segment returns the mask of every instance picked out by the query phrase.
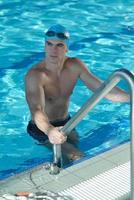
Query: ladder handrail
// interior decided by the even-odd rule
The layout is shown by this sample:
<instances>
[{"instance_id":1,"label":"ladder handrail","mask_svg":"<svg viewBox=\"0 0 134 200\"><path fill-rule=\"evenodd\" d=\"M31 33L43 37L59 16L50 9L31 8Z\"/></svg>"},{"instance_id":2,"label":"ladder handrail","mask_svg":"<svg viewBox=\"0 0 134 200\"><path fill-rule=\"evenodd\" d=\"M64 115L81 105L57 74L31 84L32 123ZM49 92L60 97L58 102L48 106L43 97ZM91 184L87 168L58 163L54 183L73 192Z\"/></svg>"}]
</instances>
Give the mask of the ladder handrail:
<instances>
[{"instance_id":1,"label":"ladder handrail","mask_svg":"<svg viewBox=\"0 0 134 200\"><path fill-rule=\"evenodd\" d=\"M127 84L128 82L130 93L130 104L131 108L130 113L131 133L130 151L131 153L130 157L131 161L131 200L134 200L134 156L134 73L131 72L126 69L121 69L114 72L113 72L111 76L104 82L103 83L100 88L97 89L97 90L90 98L81 108L64 126L61 130L62 130L67 136L71 131L85 116L96 104L112 90L114 86L116 86L118 82L122 79L126 80ZM53 145L54 161L55 164L58 164L61 158L61 145Z\"/></svg>"}]
</instances>

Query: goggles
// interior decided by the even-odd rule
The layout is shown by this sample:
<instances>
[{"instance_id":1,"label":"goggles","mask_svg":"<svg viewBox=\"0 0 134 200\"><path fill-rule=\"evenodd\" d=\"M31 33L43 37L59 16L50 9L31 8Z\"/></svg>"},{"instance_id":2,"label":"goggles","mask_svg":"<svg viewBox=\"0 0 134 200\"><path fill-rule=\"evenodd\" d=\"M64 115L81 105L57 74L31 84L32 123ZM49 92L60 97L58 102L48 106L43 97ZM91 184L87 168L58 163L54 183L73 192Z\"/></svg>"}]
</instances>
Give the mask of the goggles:
<instances>
[{"instance_id":1,"label":"goggles","mask_svg":"<svg viewBox=\"0 0 134 200\"><path fill-rule=\"evenodd\" d=\"M57 37L59 39L64 40L69 39L69 34L68 33L64 33L60 32L62 33L58 32L58 33L54 31L47 31L45 35L49 37Z\"/></svg>"}]
</instances>

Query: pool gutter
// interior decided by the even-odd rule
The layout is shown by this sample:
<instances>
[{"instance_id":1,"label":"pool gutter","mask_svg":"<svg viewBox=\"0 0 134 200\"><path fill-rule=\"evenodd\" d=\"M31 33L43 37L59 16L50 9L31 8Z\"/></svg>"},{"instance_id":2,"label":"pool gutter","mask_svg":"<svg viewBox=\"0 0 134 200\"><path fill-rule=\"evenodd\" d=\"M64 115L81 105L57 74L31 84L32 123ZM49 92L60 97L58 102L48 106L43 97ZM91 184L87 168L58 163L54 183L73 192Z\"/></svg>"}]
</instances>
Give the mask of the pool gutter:
<instances>
[{"instance_id":1,"label":"pool gutter","mask_svg":"<svg viewBox=\"0 0 134 200\"><path fill-rule=\"evenodd\" d=\"M44 164L41 165L25 172L19 174L9 178L2 181L0 181L0 196L1 196L6 193L9 193L14 194L21 191L35 192L47 190L61 194L66 194L67 189L68 191L72 187L76 188L78 184L82 184L85 181L97 181L94 179L103 174L110 172L112 174L113 174L111 170L118 169L123 165L127 164L126 165L128 166L126 172L127 170L128 176L128 178L130 174L129 169L129 164L125 163L129 163L130 159L130 144L128 141L128 143L121 145L118 147L106 152L99 155L90 159L85 160L67 168L67 169L61 171L59 175L50 175L48 171L45 168ZM129 194L128 187L130 191L130 184L128 179L128 183L127 190L122 193L121 198L122 199L128 199ZM104 200L110 200L110 199L105 196L106 197L102 199ZM88 199L85 197L83 197L83 200L84 200ZM111 195L111 199L112 199L112 193ZM93 189L96 190L96 188Z\"/></svg>"}]
</instances>

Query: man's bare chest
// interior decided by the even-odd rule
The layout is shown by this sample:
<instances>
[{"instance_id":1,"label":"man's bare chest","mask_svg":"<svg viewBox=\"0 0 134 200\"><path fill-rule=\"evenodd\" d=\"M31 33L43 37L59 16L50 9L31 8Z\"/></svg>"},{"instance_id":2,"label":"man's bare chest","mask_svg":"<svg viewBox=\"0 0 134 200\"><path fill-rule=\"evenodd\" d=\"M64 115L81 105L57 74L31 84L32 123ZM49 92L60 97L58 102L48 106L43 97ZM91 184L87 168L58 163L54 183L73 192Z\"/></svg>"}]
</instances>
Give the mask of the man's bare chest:
<instances>
[{"instance_id":1,"label":"man's bare chest","mask_svg":"<svg viewBox=\"0 0 134 200\"><path fill-rule=\"evenodd\" d=\"M57 79L49 79L49 81L45 84L44 88L45 96L48 100L48 98L51 99L56 99L54 100L62 98L64 99L65 98L69 98L72 93L77 80L77 78L72 76L73 77L61 77Z\"/></svg>"}]
</instances>

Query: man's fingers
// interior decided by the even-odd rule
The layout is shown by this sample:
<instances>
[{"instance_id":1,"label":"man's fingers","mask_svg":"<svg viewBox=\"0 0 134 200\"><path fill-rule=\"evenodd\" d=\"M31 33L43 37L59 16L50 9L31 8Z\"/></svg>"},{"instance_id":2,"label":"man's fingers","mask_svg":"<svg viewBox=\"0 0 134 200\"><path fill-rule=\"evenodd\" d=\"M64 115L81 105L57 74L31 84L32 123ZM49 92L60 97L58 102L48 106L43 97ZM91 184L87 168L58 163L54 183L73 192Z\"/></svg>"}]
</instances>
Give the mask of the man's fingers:
<instances>
[{"instance_id":1,"label":"man's fingers","mask_svg":"<svg viewBox=\"0 0 134 200\"><path fill-rule=\"evenodd\" d=\"M63 132L58 130L57 126L56 128L55 128L50 131L48 137L49 135L49 139L50 143L55 144L60 144L64 143L67 139L67 136L63 134L65 133Z\"/></svg>"},{"instance_id":2,"label":"man's fingers","mask_svg":"<svg viewBox=\"0 0 134 200\"><path fill-rule=\"evenodd\" d=\"M60 144L64 143L67 139L67 136L63 136L63 135L59 137L52 137L50 140L51 143L54 144Z\"/></svg>"}]
</instances>

